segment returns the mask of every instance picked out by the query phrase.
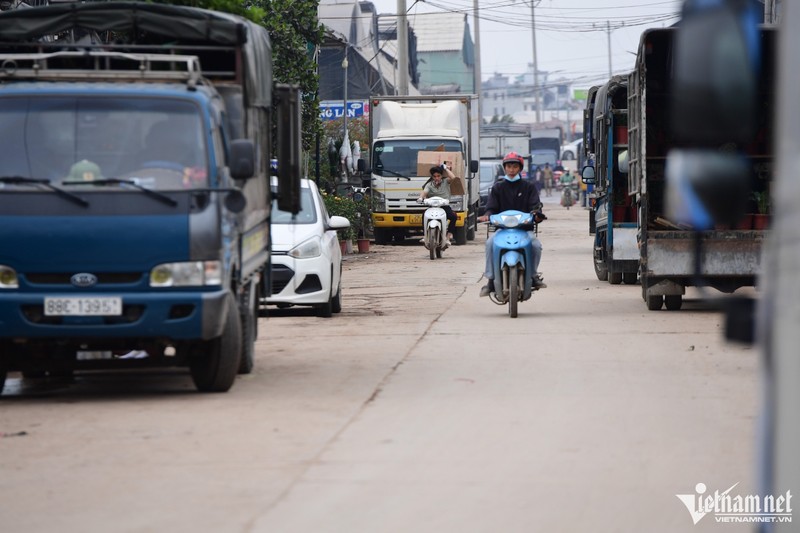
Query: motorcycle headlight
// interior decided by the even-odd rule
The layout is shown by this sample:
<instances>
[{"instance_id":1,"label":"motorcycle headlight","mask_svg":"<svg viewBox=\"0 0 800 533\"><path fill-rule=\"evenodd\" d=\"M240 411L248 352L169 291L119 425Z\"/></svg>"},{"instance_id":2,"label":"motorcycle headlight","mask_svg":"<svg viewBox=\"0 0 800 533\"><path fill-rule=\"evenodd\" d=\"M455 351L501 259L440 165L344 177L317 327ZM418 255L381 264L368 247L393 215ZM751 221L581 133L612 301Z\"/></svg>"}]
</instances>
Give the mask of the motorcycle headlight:
<instances>
[{"instance_id":1,"label":"motorcycle headlight","mask_svg":"<svg viewBox=\"0 0 800 533\"><path fill-rule=\"evenodd\" d=\"M0 289L14 289L18 288L18 277L16 271L12 268L4 265L0 265Z\"/></svg>"},{"instance_id":2,"label":"motorcycle headlight","mask_svg":"<svg viewBox=\"0 0 800 533\"><path fill-rule=\"evenodd\" d=\"M221 285L222 275L221 261L196 261L189 262L164 263L153 268L150 273L150 287L179 287L198 286Z\"/></svg>"},{"instance_id":3,"label":"motorcycle headlight","mask_svg":"<svg viewBox=\"0 0 800 533\"><path fill-rule=\"evenodd\" d=\"M518 226L521 222L519 215L509 215L501 217L501 221L503 225L507 228L513 228Z\"/></svg>"},{"instance_id":4,"label":"motorcycle headlight","mask_svg":"<svg viewBox=\"0 0 800 533\"><path fill-rule=\"evenodd\" d=\"M315 236L292 248L288 253L289 256L297 259L301 259L317 257L321 255L321 245L319 237Z\"/></svg>"}]
</instances>

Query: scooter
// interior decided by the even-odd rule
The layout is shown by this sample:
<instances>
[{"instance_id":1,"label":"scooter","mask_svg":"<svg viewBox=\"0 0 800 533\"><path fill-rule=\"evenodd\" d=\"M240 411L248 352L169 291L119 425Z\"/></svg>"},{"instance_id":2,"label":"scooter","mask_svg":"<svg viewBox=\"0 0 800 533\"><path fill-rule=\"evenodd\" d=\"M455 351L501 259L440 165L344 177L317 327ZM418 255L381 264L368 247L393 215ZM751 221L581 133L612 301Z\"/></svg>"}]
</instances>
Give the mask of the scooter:
<instances>
[{"instance_id":1,"label":"scooter","mask_svg":"<svg viewBox=\"0 0 800 533\"><path fill-rule=\"evenodd\" d=\"M533 229L534 234L538 234L538 224L535 220L533 213L526 213L514 210L510 210L491 215L489 221L496 229L493 242L492 259L494 263L495 280L494 285L495 291L488 296L497 305L508 305L508 313L511 318L516 318L518 314L518 303L530 299L535 289L529 272L533 267L533 254L532 239L528 232ZM540 213L542 220L547 218Z\"/></svg>"},{"instance_id":2,"label":"scooter","mask_svg":"<svg viewBox=\"0 0 800 533\"><path fill-rule=\"evenodd\" d=\"M448 223L446 212L442 207L449 205L449 200L439 197L431 197L423 199L422 203L428 207L424 213L423 220L424 235L423 242L424 246L429 250L431 260L442 257L442 251L448 247L449 243L446 236Z\"/></svg>"}]
</instances>

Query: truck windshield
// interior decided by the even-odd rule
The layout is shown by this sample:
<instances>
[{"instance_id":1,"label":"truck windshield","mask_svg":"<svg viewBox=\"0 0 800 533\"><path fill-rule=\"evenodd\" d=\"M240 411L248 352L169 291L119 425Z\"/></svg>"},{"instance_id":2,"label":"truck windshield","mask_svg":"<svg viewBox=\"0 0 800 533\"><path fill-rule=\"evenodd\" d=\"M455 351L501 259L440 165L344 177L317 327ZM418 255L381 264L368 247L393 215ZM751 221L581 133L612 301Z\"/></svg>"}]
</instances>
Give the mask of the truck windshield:
<instances>
[{"instance_id":1,"label":"truck windshield","mask_svg":"<svg viewBox=\"0 0 800 533\"><path fill-rule=\"evenodd\" d=\"M420 140L405 140L379 141L375 142L373 150L373 173L379 176L393 177L402 176L408 177L420 175L417 168L418 153L424 151L438 151L463 152L461 142L456 140L428 139ZM428 169L421 175L428 176Z\"/></svg>"},{"instance_id":2,"label":"truck windshield","mask_svg":"<svg viewBox=\"0 0 800 533\"><path fill-rule=\"evenodd\" d=\"M543 165L548 162L552 168L555 164L556 160L556 153L551 151L547 151L545 152L535 152L531 154L531 166L535 168L535 167L539 165Z\"/></svg>"},{"instance_id":3,"label":"truck windshield","mask_svg":"<svg viewBox=\"0 0 800 533\"><path fill-rule=\"evenodd\" d=\"M0 175L50 180L54 184L115 178L130 180L144 187L156 189L175 189L207 187L207 156L200 113L194 104L173 99L60 97L0 97ZM23 188L24 183L4 185Z\"/></svg>"}]
</instances>

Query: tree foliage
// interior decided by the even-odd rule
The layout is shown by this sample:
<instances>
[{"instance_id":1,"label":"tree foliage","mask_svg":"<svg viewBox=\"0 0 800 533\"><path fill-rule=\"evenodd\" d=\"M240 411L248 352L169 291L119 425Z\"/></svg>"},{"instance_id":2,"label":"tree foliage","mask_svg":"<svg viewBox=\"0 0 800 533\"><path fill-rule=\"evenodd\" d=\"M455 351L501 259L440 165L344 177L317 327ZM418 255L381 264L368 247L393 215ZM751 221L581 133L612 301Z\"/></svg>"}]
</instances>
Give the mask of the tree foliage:
<instances>
[{"instance_id":1,"label":"tree foliage","mask_svg":"<svg viewBox=\"0 0 800 533\"><path fill-rule=\"evenodd\" d=\"M240 15L264 26L269 32L273 48L273 74L276 82L298 84L303 94L303 148L309 152L315 144L317 134L321 132L321 122L319 118L318 79L316 60L314 49L322 43L323 29L317 18L318 0L173 0L169 3L198 7Z\"/></svg>"}]
</instances>

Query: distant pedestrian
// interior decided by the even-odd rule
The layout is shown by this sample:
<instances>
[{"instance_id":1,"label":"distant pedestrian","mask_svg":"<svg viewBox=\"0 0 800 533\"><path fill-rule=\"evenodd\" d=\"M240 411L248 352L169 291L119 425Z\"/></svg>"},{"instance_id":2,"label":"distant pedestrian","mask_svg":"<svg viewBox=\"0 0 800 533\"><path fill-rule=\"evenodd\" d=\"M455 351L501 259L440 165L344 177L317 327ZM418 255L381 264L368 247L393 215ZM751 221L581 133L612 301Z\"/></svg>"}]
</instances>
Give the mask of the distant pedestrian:
<instances>
[{"instance_id":1,"label":"distant pedestrian","mask_svg":"<svg viewBox=\"0 0 800 533\"><path fill-rule=\"evenodd\" d=\"M549 163L545 163L542 172L543 179L546 196L551 196L553 184L553 171L550 166Z\"/></svg>"}]
</instances>

